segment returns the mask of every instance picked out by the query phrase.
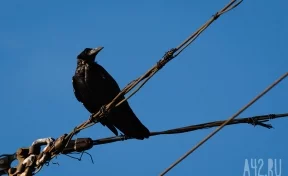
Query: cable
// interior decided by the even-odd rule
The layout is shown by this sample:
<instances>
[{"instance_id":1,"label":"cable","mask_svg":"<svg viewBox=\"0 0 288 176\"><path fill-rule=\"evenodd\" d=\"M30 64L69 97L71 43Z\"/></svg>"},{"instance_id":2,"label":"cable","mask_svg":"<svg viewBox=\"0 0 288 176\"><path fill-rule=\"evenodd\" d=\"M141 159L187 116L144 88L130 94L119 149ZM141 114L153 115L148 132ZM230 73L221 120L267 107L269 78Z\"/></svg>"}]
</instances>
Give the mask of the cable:
<instances>
[{"instance_id":1,"label":"cable","mask_svg":"<svg viewBox=\"0 0 288 176\"><path fill-rule=\"evenodd\" d=\"M81 161L82 155L85 153L89 155L91 159L92 163L94 163L91 155L84 151L90 150L93 146L107 144L119 141L123 141L133 139L123 135L121 136L116 136L93 140L89 138L78 138L73 142L73 146L70 145L68 149L62 154L77 160ZM271 124L264 124L268 121L274 119L288 117L288 113L284 113L280 114L271 114L255 116L243 118L235 119L229 122L227 125L244 124L242 123L251 124L255 126L258 125L269 129L273 128ZM163 135L167 135L185 133L203 129L207 129L218 126L219 126L226 121L216 121L199 124L193 125L177 128L161 131L151 132L150 137L154 136ZM0 175L6 174L12 162L17 158L16 153L12 155L10 154L4 154L0 156L2 160L2 166L0 163L0 170L4 168L4 172L0 172ZM74 157L67 154L81 154L79 158ZM42 167L40 167L34 171L34 174L38 173ZM91 141L92 147L87 147L87 142ZM79 148L81 152L74 153L76 152L73 150L79 150ZM35 141L41 141L48 138L44 138ZM80 146L78 146L76 141L79 141ZM52 164L58 164L57 162ZM48 164L50 163L45 163Z\"/></svg>"},{"instance_id":2,"label":"cable","mask_svg":"<svg viewBox=\"0 0 288 176\"><path fill-rule=\"evenodd\" d=\"M247 123L256 126L258 125L269 129L273 128L272 125L268 124L264 124L264 122L266 122L269 120L279 118L288 117L288 113L283 113L285 114L271 114L244 118L234 119L227 124L227 125L231 125ZM171 129L163 131L153 132L150 133L150 136L153 136L164 135L185 133L198 130L205 129L213 128L214 127L219 126L225 122L226 121L213 121L215 122L211 122L194 125ZM94 146L99 145L111 143L121 141L132 139L134 139L123 135L122 136L118 136L110 137L94 140L93 139L93 144Z\"/></svg>"}]
</instances>

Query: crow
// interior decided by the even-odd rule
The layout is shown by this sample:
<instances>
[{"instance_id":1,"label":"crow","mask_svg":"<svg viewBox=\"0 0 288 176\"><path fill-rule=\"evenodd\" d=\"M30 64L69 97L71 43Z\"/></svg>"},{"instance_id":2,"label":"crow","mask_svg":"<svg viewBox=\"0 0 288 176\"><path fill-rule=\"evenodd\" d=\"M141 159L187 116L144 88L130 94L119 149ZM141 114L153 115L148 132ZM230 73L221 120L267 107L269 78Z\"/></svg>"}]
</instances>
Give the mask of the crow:
<instances>
[{"instance_id":1,"label":"crow","mask_svg":"<svg viewBox=\"0 0 288 176\"><path fill-rule=\"evenodd\" d=\"M118 94L121 91L119 86L112 76L100 65L95 61L96 55L104 48L103 46L95 48L85 48L77 57L77 65L74 76L72 78L72 82L73 86L74 94L77 100L82 103L87 110L92 114L97 112L105 105L111 102ZM145 138L149 138L150 132L140 121L134 113L127 101L124 101L121 105L117 107L112 109L108 115L100 120L102 125L107 127L118 137L118 133L117 129L121 131L126 136L141 140ZM122 100L125 98L123 94L118 100Z\"/></svg>"}]
</instances>

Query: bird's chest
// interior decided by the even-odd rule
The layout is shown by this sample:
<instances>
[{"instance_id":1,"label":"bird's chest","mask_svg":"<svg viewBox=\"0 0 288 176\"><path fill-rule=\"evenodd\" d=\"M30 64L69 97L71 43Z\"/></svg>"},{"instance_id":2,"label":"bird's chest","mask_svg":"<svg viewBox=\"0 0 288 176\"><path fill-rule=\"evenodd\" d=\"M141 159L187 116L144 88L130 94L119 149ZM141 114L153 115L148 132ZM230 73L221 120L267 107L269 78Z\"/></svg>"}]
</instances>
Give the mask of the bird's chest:
<instances>
[{"instance_id":1,"label":"bird's chest","mask_svg":"<svg viewBox=\"0 0 288 176\"><path fill-rule=\"evenodd\" d=\"M97 76L98 74L98 79L102 79L100 80L105 81L107 80L107 77L102 73L98 73Z\"/></svg>"},{"instance_id":2,"label":"bird's chest","mask_svg":"<svg viewBox=\"0 0 288 176\"><path fill-rule=\"evenodd\" d=\"M107 80L107 76L102 72L100 71L102 70L96 69L98 68L94 65L87 65L85 69L86 69L86 71L87 77L91 78L91 80L102 82L108 81Z\"/></svg>"},{"instance_id":3,"label":"bird's chest","mask_svg":"<svg viewBox=\"0 0 288 176\"><path fill-rule=\"evenodd\" d=\"M83 77L84 79L85 75L86 65L81 63L78 63L77 67L75 71L75 75L77 75L79 77Z\"/></svg>"},{"instance_id":4,"label":"bird's chest","mask_svg":"<svg viewBox=\"0 0 288 176\"><path fill-rule=\"evenodd\" d=\"M86 78L88 79L86 80L95 81L104 81L108 78L105 75L96 68L94 67L96 66L85 63L81 63L83 64L79 64L76 70L76 74L81 77Z\"/></svg>"}]
</instances>

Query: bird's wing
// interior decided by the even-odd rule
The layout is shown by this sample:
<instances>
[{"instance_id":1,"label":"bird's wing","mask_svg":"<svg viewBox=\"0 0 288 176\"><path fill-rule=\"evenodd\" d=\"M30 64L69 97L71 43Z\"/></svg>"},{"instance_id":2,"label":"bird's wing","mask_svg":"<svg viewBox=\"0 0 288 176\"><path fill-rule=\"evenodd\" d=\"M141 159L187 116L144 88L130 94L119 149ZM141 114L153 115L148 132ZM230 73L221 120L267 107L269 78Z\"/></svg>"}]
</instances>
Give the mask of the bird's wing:
<instances>
[{"instance_id":1,"label":"bird's wing","mask_svg":"<svg viewBox=\"0 0 288 176\"><path fill-rule=\"evenodd\" d=\"M86 109L91 113L95 113L95 106L97 107L101 105L99 104L98 104L96 99L91 102L90 100L92 95L94 95L95 91L100 91L97 89L95 90L95 88L87 83L88 80L91 79L93 80L88 73L88 69L86 66L85 71L85 77L81 78L77 77L78 76L73 76L72 80L74 92L76 99L80 102L82 102ZM101 124L107 127L117 136L118 136L118 132L117 130L111 122L107 119L103 121L102 120Z\"/></svg>"},{"instance_id":2,"label":"bird's wing","mask_svg":"<svg viewBox=\"0 0 288 176\"><path fill-rule=\"evenodd\" d=\"M106 69L101 66L102 65L97 64L97 69L98 71L101 75L103 81L103 85L104 84L106 85L104 86L107 90L105 91L109 92L109 99L111 99L110 101L118 95L121 90L118 84L115 80L106 70ZM125 96L121 97L124 98L124 97Z\"/></svg>"},{"instance_id":3,"label":"bird's wing","mask_svg":"<svg viewBox=\"0 0 288 176\"><path fill-rule=\"evenodd\" d=\"M81 93L80 88L79 90L80 86L78 85L81 85L81 81L75 76L73 76L72 79L73 91L76 98L79 102L82 102Z\"/></svg>"},{"instance_id":4,"label":"bird's wing","mask_svg":"<svg viewBox=\"0 0 288 176\"><path fill-rule=\"evenodd\" d=\"M119 107L112 109L111 113L109 117L109 121L117 128L126 135L127 135L134 138L141 139L148 138L150 134L150 132L141 122L134 113L129 104L126 100ZM109 97L110 101L117 96L120 91L121 91L119 86L115 80L102 66L98 65L98 68L100 72L103 76L103 83L107 84L108 85L104 87L108 89L106 91L110 93L106 95ZM121 100L125 98L124 96L121 96Z\"/></svg>"},{"instance_id":5,"label":"bird's wing","mask_svg":"<svg viewBox=\"0 0 288 176\"><path fill-rule=\"evenodd\" d=\"M112 110L111 115L110 121L114 124L114 126L126 135L133 138L140 139L149 138L150 134L150 132L148 128L140 121L134 113L129 104L127 101L125 101L118 107Z\"/></svg>"},{"instance_id":6,"label":"bird's wing","mask_svg":"<svg viewBox=\"0 0 288 176\"><path fill-rule=\"evenodd\" d=\"M110 129L111 132L116 136L118 136L118 132L116 128L111 122L107 121L106 122L102 122L100 123Z\"/></svg>"},{"instance_id":7,"label":"bird's wing","mask_svg":"<svg viewBox=\"0 0 288 176\"><path fill-rule=\"evenodd\" d=\"M74 75L72 78L73 89L75 96L78 101L83 103L90 99L90 96L93 95L93 91L91 90L89 86L86 82L86 76L85 78L77 76L78 75Z\"/></svg>"}]
</instances>

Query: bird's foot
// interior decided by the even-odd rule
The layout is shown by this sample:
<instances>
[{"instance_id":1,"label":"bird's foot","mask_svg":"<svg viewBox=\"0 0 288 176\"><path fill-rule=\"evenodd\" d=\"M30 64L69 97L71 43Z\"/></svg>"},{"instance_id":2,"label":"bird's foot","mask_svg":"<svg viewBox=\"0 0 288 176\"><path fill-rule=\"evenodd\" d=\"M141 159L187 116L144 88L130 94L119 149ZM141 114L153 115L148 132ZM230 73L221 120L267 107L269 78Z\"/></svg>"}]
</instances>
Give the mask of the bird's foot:
<instances>
[{"instance_id":1,"label":"bird's foot","mask_svg":"<svg viewBox=\"0 0 288 176\"><path fill-rule=\"evenodd\" d=\"M101 114L96 113L92 113L89 118L89 122L95 122L93 123L97 122L100 122L100 117L102 122L102 118L104 118L108 116L108 112L105 105L103 106L99 109L99 113ZM97 114L98 114L98 116L94 116Z\"/></svg>"},{"instance_id":2,"label":"bird's foot","mask_svg":"<svg viewBox=\"0 0 288 176\"><path fill-rule=\"evenodd\" d=\"M101 110L99 110L103 117L107 117L108 116L108 112L105 105L104 105L99 109Z\"/></svg>"}]
</instances>

